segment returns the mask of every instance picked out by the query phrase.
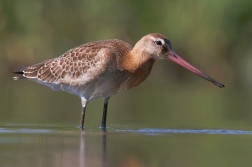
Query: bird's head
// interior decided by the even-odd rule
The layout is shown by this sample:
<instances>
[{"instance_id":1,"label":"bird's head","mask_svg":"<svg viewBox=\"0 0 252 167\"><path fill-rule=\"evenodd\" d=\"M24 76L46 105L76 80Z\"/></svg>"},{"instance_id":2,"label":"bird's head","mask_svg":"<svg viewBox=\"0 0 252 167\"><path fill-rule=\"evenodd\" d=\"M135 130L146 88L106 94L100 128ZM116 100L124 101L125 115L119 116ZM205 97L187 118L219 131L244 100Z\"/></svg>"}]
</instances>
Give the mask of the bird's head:
<instances>
[{"instance_id":1,"label":"bird's head","mask_svg":"<svg viewBox=\"0 0 252 167\"><path fill-rule=\"evenodd\" d=\"M221 88L225 86L202 72L187 62L183 59L173 50L172 45L169 39L163 35L161 34L156 33L152 33L141 38L136 44L133 50L140 52L139 54L148 59L151 58L156 60L163 59L168 59L180 65L194 73L199 76L207 80L220 87Z\"/></svg>"}]
</instances>

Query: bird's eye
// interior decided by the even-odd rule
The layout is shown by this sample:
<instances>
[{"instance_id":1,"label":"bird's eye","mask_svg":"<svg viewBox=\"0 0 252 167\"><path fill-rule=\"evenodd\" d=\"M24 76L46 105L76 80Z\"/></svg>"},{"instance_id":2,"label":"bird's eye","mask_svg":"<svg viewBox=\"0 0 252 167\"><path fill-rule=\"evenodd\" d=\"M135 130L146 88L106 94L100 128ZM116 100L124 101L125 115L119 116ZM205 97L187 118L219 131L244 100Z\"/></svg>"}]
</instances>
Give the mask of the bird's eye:
<instances>
[{"instance_id":1,"label":"bird's eye","mask_svg":"<svg viewBox=\"0 0 252 167\"><path fill-rule=\"evenodd\" d=\"M162 42L158 40L157 42L156 40L156 45L162 45Z\"/></svg>"}]
</instances>

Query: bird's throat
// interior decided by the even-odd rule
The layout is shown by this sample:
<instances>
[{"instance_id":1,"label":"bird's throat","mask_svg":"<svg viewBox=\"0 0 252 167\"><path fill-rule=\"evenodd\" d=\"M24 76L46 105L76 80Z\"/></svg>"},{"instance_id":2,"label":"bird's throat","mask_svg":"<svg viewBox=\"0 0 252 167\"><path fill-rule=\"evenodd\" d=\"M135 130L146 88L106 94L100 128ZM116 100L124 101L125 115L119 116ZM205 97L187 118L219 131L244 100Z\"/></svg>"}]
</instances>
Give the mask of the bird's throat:
<instances>
[{"instance_id":1,"label":"bird's throat","mask_svg":"<svg viewBox=\"0 0 252 167\"><path fill-rule=\"evenodd\" d=\"M129 52L123 59L122 64L123 68L128 71L132 73L136 72L140 68L144 66L144 68L150 68L150 70L152 66L156 59L150 58L151 57L142 53L136 52Z\"/></svg>"}]
</instances>

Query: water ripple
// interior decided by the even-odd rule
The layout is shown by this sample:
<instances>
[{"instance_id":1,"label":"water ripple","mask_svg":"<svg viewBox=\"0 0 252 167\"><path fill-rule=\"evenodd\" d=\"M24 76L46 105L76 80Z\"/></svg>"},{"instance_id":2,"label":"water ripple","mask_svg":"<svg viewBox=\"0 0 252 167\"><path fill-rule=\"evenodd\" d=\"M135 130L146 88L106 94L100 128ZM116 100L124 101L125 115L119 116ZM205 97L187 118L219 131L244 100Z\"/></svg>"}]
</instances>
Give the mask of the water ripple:
<instances>
[{"instance_id":1,"label":"water ripple","mask_svg":"<svg viewBox=\"0 0 252 167\"><path fill-rule=\"evenodd\" d=\"M214 134L231 135L252 135L252 131L239 130L235 130L217 129L202 129L198 130L192 129L167 129L149 128L145 128L141 129L135 129L137 130L129 129L115 129L115 131L120 132L130 132L139 133L156 134Z\"/></svg>"},{"instance_id":2,"label":"water ripple","mask_svg":"<svg viewBox=\"0 0 252 167\"><path fill-rule=\"evenodd\" d=\"M0 128L0 134L12 134L19 133L32 134L36 134L34 133L39 134L46 133L50 133L53 131L49 129L12 129Z\"/></svg>"},{"instance_id":3,"label":"water ripple","mask_svg":"<svg viewBox=\"0 0 252 167\"><path fill-rule=\"evenodd\" d=\"M74 127L68 128L70 127L63 127L51 125L40 125L32 124L34 125L18 124L9 124L4 126L0 126L0 134L16 134L20 133L25 134L35 134L54 133L75 132L75 133L84 132L88 132L89 134L104 131L102 132L107 132L107 134L115 132L120 133L138 133L150 135L154 135L173 134L203 134L224 135L252 135L252 131L244 130L239 130L217 129L173 129L151 128L141 128L137 129L127 128L112 128L108 127L105 131L97 127L96 128L92 127L85 127L84 131L79 130L79 128Z\"/></svg>"}]
</instances>

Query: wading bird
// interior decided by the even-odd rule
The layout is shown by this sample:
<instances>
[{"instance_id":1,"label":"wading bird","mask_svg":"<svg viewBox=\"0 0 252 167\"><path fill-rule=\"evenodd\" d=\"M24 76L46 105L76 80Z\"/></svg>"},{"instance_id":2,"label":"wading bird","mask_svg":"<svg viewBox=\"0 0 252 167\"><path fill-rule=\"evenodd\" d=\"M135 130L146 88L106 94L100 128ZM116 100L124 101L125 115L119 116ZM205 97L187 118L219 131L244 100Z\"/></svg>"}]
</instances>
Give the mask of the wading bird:
<instances>
[{"instance_id":1,"label":"wading bird","mask_svg":"<svg viewBox=\"0 0 252 167\"><path fill-rule=\"evenodd\" d=\"M116 39L112 39L93 42L90 42L74 48L68 51L59 57L26 67L20 69L15 73L20 75L13 78L16 80L23 78L25 78L38 83L49 87L55 90L62 90L80 97L82 105L82 111L80 124L80 128L83 130L84 126L85 110L88 103L97 98L103 98L104 104L101 127L106 129L106 122L108 102L109 98L114 95L123 90L129 89L138 85L144 81L149 75L156 60L165 59L169 59L182 66L203 78L222 88L224 85L213 79L188 63L177 54L173 50L171 42L163 35L156 33L151 33L141 38L133 47L124 41Z\"/></svg>"}]
</instances>

